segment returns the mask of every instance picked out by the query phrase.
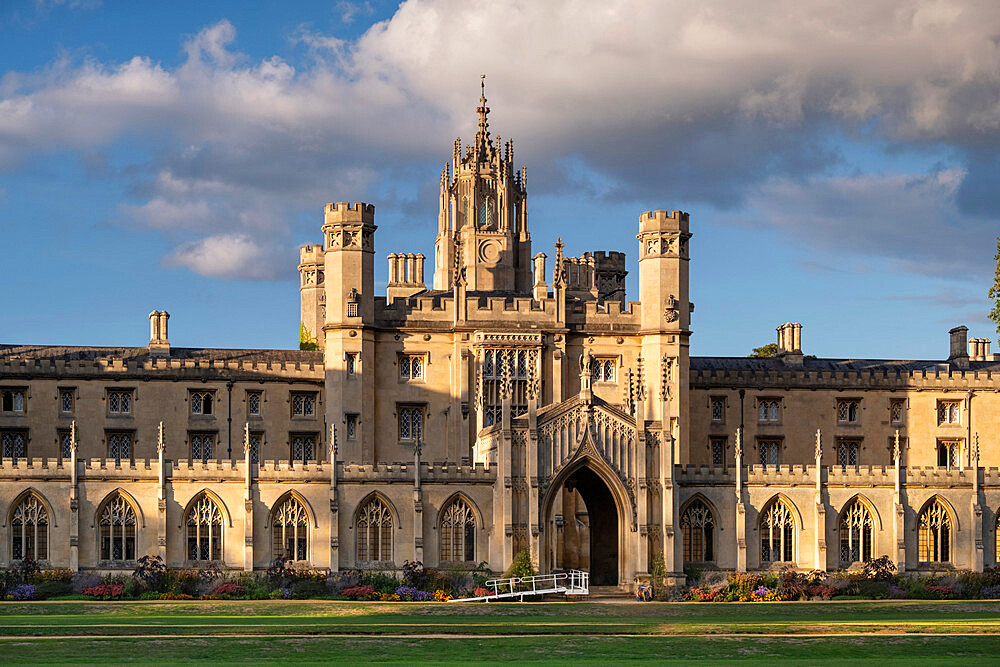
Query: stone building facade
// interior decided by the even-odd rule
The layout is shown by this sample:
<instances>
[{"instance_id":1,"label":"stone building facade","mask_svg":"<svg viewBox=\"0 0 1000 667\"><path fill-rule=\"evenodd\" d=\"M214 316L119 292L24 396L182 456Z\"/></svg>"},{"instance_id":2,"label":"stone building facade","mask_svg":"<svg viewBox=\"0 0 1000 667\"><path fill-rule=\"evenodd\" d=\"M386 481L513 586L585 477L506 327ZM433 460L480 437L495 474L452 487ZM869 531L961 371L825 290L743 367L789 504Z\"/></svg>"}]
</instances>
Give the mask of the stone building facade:
<instances>
[{"instance_id":1,"label":"stone building facade","mask_svg":"<svg viewBox=\"0 0 1000 667\"><path fill-rule=\"evenodd\" d=\"M301 329L317 350L178 349L169 345L167 312L150 312L150 344L133 348L0 345L0 567L30 556L56 568L127 570L143 554L158 554L175 568L212 563L231 568L262 569L278 556L313 568L398 567L410 559L436 566L487 564L500 571L524 548L542 571L583 567L596 583L626 586L647 576L657 553L678 579L687 565L749 571L777 566L834 570L887 554L902 570L991 567L997 564L1000 445L1000 364L984 339L968 339L965 327L952 329L948 358L937 361L819 359L803 355L801 324L779 326L777 358L690 357L690 216L680 211L646 211L638 219L638 301L626 302L624 280L629 269L624 253L597 251L567 258L557 241L550 274L545 253L532 254L528 222L526 170L514 167L513 142L490 137L484 96L473 143L455 142L451 161L442 172L432 285L425 286L423 254L389 253L387 294L375 294L376 209L365 203L326 204L321 240L300 250Z\"/></svg>"}]
</instances>

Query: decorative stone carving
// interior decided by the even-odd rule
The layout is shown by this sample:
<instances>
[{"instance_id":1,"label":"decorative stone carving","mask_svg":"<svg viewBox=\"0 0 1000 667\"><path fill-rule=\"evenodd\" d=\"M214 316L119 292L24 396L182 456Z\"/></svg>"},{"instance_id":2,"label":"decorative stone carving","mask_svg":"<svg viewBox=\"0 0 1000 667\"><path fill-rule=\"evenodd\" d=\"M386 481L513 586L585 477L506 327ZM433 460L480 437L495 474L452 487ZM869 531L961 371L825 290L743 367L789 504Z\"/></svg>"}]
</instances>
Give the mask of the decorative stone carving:
<instances>
[{"instance_id":1,"label":"decorative stone carving","mask_svg":"<svg viewBox=\"0 0 1000 667\"><path fill-rule=\"evenodd\" d=\"M678 301L672 293L665 299L664 314L664 318L667 323L671 323L677 321L679 317Z\"/></svg>"}]
</instances>

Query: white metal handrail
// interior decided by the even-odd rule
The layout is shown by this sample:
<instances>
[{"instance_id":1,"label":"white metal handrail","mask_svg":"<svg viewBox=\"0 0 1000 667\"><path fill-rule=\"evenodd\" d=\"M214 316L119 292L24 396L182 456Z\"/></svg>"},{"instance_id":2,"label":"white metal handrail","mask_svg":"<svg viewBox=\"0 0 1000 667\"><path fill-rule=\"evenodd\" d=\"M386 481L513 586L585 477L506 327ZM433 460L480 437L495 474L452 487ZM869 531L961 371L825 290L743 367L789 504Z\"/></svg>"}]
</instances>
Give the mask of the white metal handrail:
<instances>
[{"instance_id":1,"label":"white metal handrail","mask_svg":"<svg viewBox=\"0 0 1000 667\"><path fill-rule=\"evenodd\" d=\"M508 598L519 597L522 602L525 595L541 595L551 593L564 593L568 595L589 595L589 573L577 570L571 570L566 572L488 580L485 584L486 589L492 589L487 596L457 599L451 601L487 601Z\"/></svg>"}]
</instances>

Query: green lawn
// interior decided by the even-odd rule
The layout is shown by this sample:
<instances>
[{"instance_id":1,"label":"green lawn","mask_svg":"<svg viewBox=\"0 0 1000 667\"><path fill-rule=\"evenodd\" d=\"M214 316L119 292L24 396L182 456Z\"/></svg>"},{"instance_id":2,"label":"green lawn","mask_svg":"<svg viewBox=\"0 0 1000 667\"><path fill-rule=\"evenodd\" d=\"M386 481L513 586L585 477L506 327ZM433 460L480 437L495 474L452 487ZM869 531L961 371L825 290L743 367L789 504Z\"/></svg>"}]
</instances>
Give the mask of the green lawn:
<instances>
[{"instance_id":1,"label":"green lawn","mask_svg":"<svg viewBox=\"0 0 1000 667\"><path fill-rule=\"evenodd\" d=\"M968 601L941 602L889 601L741 604L681 603L355 603L322 601L184 602L86 603L74 602L0 603L0 647L7 662L181 662L199 659L234 662L251 658L257 661L384 661L460 663L474 659L567 663L699 659L716 664L729 659L823 661L863 660L877 655L881 662L951 662L970 658L995 663L1000 655L1000 602Z\"/></svg>"}]
</instances>

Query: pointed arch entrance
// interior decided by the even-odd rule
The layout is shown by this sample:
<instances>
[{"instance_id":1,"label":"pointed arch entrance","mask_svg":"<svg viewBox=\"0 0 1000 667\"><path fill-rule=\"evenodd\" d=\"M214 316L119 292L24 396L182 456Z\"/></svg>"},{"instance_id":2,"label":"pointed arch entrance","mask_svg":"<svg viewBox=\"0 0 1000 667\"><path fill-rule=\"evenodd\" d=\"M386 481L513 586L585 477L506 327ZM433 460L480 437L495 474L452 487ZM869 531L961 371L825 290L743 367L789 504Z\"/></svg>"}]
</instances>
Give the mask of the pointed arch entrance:
<instances>
[{"instance_id":1,"label":"pointed arch entrance","mask_svg":"<svg viewBox=\"0 0 1000 667\"><path fill-rule=\"evenodd\" d=\"M591 586L614 586L626 582L624 567L626 560L627 500L621 497L623 492L620 483L600 462L586 457L582 457L556 475L546 493L543 508L546 529L544 533L543 561L546 571L577 569L589 571Z\"/></svg>"}]
</instances>

